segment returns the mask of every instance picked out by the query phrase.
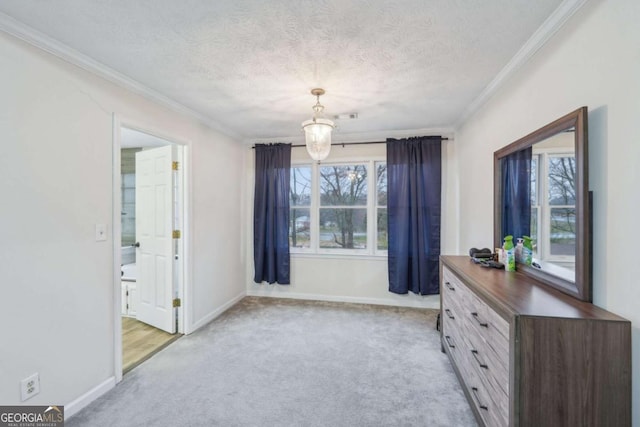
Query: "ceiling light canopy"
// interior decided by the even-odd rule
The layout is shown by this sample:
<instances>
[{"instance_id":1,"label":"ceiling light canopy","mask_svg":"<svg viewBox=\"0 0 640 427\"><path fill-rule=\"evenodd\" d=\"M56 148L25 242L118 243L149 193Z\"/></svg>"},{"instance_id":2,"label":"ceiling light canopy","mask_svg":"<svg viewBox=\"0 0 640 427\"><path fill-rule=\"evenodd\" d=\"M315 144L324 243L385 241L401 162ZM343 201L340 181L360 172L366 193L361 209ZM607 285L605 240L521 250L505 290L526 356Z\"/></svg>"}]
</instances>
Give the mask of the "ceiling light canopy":
<instances>
[{"instance_id":1,"label":"ceiling light canopy","mask_svg":"<svg viewBox=\"0 0 640 427\"><path fill-rule=\"evenodd\" d=\"M335 126L333 121L323 118L323 114L324 106L320 104L319 97L325 93L324 89L320 88L311 89L311 94L317 97L317 101L313 108L314 114L312 119L303 122L302 127L305 132L305 138L306 148L311 158L317 161L325 160L331 151L331 133Z\"/></svg>"}]
</instances>

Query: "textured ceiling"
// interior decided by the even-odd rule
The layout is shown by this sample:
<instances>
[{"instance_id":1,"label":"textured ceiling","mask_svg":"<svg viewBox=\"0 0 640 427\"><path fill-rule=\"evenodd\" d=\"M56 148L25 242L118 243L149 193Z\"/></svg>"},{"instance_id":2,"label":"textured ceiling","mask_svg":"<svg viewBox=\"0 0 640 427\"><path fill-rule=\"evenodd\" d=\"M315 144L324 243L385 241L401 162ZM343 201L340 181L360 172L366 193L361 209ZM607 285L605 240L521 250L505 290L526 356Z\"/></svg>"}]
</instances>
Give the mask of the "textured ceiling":
<instances>
[{"instance_id":1,"label":"textured ceiling","mask_svg":"<svg viewBox=\"0 0 640 427\"><path fill-rule=\"evenodd\" d=\"M308 92L314 87L323 87L327 93L321 99L328 115L358 112L357 120L339 120L339 135L360 132L417 130L451 128L471 103L560 4L561 0L395 0L391 1L365 0L135 0L90 1L86 0L2 0L0 11L205 116L246 139L301 136L300 123L311 116L314 99Z\"/></svg>"}]
</instances>

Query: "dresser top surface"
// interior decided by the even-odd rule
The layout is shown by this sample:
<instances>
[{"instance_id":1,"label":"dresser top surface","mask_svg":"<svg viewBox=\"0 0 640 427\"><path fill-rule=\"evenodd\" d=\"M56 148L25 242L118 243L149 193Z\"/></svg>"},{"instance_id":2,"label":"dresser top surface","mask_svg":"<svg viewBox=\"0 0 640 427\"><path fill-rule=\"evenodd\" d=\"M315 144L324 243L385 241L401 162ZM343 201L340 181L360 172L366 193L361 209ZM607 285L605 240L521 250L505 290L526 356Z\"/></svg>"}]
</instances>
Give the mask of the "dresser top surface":
<instances>
[{"instance_id":1,"label":"dresser top surface","mask_svg":"<svg viewBox=\"0 0 640 427\"><path fill-rule=\"evenodd\" d=\"M627 320L592 304L575 299L518 272L506 272L502 270L482 267L473 263L468 256L441 256L442 263L455 273L474 290L486 300L492 308L499 312L504 316L515 315L520 315L544 317L554 317L616 321L625 321Z\"/></svg>"}]
</instances>

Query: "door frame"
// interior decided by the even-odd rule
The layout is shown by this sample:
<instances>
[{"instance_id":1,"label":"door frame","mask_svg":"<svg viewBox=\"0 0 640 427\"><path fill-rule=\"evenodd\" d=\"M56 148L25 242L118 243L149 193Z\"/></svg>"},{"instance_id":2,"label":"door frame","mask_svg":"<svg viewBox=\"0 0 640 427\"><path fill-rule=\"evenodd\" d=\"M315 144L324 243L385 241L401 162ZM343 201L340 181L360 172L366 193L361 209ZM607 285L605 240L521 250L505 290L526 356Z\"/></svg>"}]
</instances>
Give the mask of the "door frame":
<instances>
[{"instance_id":1,"label":"door frame","mask_svg":"<svg viewBox=\"0 0 640 427\"><path fill-rule=\"evenodd\" d=\"M191 197L191 141L184 139L129 118L114 113L113 117L112 190L112 204L113 208L112 217L113 275L114 355L114 374L117 384L121 381L123 376L122 343L122 330L121 311L122 307L121 294L121 198L121 131L123 127L151 135L175 144L180 147L181 167L182 171L181 200L182 204L181 215L182 220L180 269L177 283L178 296L181 300L181 306L178 310L178 322L177 333L187 334L191 332L191 303L192 287L191 278L193 274L191 228L192 220Z\"/></svg>"}]
</instances>

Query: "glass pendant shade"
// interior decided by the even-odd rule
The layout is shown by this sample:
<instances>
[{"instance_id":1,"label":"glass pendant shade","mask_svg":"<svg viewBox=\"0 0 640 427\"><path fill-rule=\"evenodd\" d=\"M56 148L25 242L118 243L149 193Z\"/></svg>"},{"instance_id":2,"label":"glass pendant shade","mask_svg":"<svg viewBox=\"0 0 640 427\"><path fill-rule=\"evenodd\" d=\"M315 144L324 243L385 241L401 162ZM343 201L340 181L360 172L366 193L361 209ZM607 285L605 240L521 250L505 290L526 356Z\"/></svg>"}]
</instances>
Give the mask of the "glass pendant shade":
<instances>
[{"instance_id":1,"label":"glass pendant shade","mask_svg":"<svg viewBox=\"0 0 640 427\"><path fill-rule=\"evenodd\" d=\"M307 152L313 160L318 161L326 159L330 152L331 148L331 133L335 126L331 120L322 118L324 107L320 103L319 98L326 92L321 88L316 88L311 90L311 94L317 97L317 102L312 108L314 112L313 119L302 122L302 127L305 132L305 140Z\"/></svg>"},{"instance_id":2,"label":"glass pendant shade","mask_svg":"<svg viewBox=\"0 0 640 427\"><path fill-rule=\"evenodd\" d=\"M302 126L305 132L305 140L307 152L313 160L320 161L327 158L331 149L331 133L334 127L334 123L330 120L318 118L314 118L314 119L303 122Z\"/></svg>"}]
</instances>

